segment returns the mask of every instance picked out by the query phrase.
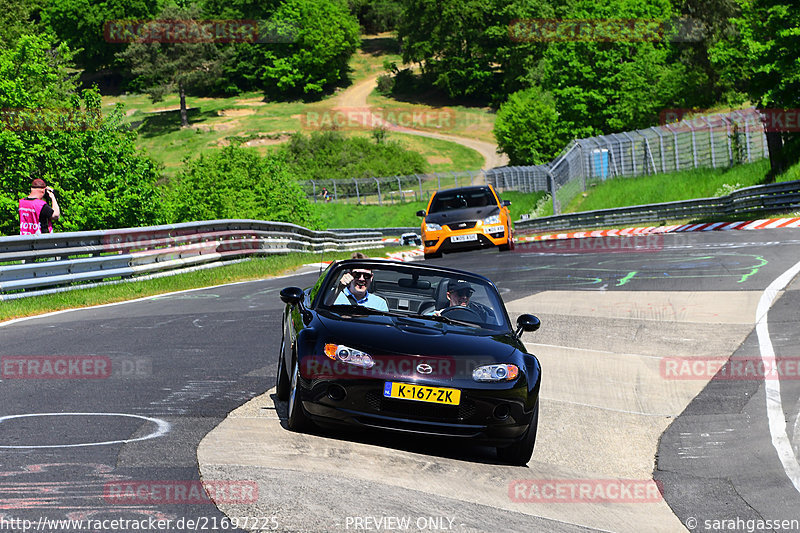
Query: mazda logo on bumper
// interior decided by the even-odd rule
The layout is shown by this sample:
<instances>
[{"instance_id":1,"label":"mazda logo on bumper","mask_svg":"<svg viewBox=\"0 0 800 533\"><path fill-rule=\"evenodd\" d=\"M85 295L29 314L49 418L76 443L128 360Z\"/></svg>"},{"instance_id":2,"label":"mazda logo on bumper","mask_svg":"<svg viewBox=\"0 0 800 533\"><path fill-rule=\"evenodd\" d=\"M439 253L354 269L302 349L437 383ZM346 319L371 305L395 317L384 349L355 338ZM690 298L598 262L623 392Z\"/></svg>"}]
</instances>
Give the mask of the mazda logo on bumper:
<instances>
[{"instance_id":1,"label":"mazda logo on bumper","mask_svg":"<svg viewBox=\"0 0 800 533\"><path fill-rule=\"evenodd\" d=\"M418 365L417 366L416 368L418 373L423 374L428 374L432 373L433 369L432 365L427 364L423 363Z\"/></svg>"}]
</instances>

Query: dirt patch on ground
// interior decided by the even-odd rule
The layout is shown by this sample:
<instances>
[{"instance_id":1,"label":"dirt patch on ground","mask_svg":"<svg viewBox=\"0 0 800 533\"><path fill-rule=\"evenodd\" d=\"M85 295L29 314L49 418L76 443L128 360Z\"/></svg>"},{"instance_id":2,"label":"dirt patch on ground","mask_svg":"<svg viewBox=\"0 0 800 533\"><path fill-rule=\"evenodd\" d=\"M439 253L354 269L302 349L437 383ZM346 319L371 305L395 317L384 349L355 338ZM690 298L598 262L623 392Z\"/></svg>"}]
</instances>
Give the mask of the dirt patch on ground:
<instances>
[{"instance_id":1,"label":"dirt patch on ground","mask_svg":"<svg viewBox=\"0 0 800 533\"><path fill-rule=\"evenodd\" d=\"M426 158L429 163L434 164L445 164L452 163L452 162L451 158L447 157L439 156L430 156Z\"/></svg>"},{"instance_id":2,"label":"dirt patch on ground","mask_svg":"<svg viewBox=\"0 0 800 533\"><path fill-rule=\"evenodd\" d=\"M292 136L289 134L283 134L276 136L275 135L263 134L266 136L251 139L241 144L242 146L251 147L267 146L281 144L287 141ZM216 144L221 147L228 146L231 144L231 138L222 138Z\"/></svg>"},{"instance_id":3,"label":"dirt patch on ground","mask_svg":"<svg viewBox=\"0 0 800 533\"><path fill-rule=\"evenodd\" d=\"M263 97L252 97L254 98L240 99L235 101L236 105L257 106L262 106L268 104L263 99Z\"/></svg>"},{"instance_id":4,"label":"dirt patch on ground","mask_svg":"<svg viewBox=\"0 0 800 533\"><path fill-rule=\"evenodd\" d=\"M251 115L256 113L256 109L250 109L244 108L246 109L226 109L217 111L217 115L227 117Z\"/></svg>"}]
</instances>

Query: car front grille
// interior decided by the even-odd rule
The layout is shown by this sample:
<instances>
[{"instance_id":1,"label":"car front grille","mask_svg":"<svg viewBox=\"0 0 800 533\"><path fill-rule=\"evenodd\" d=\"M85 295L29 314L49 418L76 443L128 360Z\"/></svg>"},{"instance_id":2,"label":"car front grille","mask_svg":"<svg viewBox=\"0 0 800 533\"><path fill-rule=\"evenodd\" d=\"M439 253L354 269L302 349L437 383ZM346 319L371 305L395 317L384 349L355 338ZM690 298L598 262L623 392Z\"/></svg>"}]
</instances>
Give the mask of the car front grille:
<instances>
[{"instance_id":1,"label":"car front grille","mask_svg":"<svg viewBox=\"0 0 800 533\"><path fill-rule=\"evenodd\" d=\"M454 420L466 420L475 414L475 404L469 400L464 400L459 406L439 405L425 402L389 399L370 391L366 396L367 405L374 410L386 415L395 415L421 419Z\"/></svg>"},{"instance_id":2,"label":"car front grille","mask_svg":"<svg viewBox=\"0 0 800 533\"><path fill-rule=\"evenodd\" d=\"M477 222L475 221L466 221L464 222L456 222L448 224L447 223L447 227L452 231L467 229L471 229L475 227Z\"/></svg>"}]
</instances>

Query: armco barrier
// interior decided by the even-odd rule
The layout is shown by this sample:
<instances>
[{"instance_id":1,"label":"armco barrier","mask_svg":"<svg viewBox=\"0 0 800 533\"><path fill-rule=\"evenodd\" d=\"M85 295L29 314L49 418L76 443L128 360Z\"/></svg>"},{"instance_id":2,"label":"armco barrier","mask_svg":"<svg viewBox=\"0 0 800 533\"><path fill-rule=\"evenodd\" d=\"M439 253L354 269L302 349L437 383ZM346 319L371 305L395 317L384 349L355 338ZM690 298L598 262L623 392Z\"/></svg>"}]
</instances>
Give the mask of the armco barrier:
<instances>
[{"instance_id":1,"label":"armco barrier","mask_svg":"<svg viewBox=\"0 0 800 533\"><path fill-rule=\"evenodd\" d=\"M619 226L629 224L656 223L660 224L670 220L678 220L722 217L760 213L770 213L785 212L800 208L800 181L787 182L743 188L721 197L690 200L590 211L515 221L515 229L519 232Z\"/></svg>"},{"instance_id":2,"label":"armco barrier","mask_svg":"<svg viewBox=\"0 0 800 533\"><path fill-rule=\"evenodd\" d=\"M382 247L382 233L375 231L346 232L316 231L292 224L251 220L217 220L170 225L85 232L72 232L25 236L0 237L0 300L24 297L60 290L85 287L87 282L98 282L115 279L129 279L144 275L173 272L190 267L260 255L302 252L344 251Z\"/></svg>"}]
</instances>

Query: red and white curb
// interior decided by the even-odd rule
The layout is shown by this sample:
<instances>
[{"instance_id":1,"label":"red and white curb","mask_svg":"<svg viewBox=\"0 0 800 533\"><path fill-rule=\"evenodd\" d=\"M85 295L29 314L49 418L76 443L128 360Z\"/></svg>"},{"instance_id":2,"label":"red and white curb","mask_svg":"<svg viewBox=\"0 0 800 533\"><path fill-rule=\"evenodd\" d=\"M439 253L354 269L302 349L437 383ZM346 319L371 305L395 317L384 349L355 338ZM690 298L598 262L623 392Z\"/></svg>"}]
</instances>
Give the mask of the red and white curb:
<instances>
[{"instance_id":1,"label":"red and white curb","mask_svg":"<svg viewBox=\"0 0 800 533\"><path fill-rule=\"evenodd\" d=\"M764 219L752 221L724 222L644 227L619 229L585 231L540 235L524 235L514 239L518 243L547 240L618 236L648 235L656 234L704 231L749 230L783 228L800 228L800 217L790 218Z\"/></svg>"}]
</instances>

